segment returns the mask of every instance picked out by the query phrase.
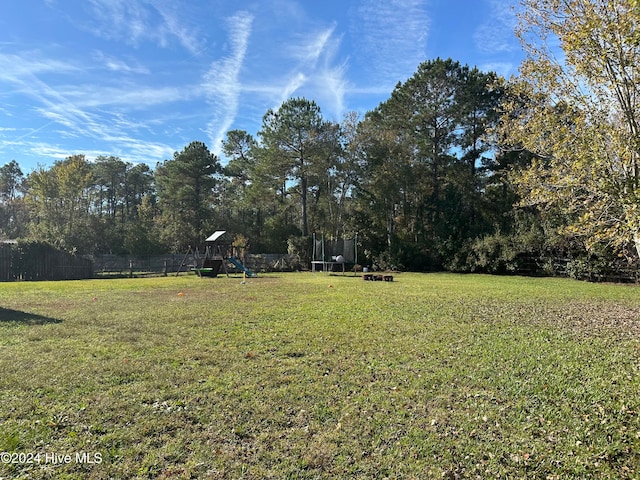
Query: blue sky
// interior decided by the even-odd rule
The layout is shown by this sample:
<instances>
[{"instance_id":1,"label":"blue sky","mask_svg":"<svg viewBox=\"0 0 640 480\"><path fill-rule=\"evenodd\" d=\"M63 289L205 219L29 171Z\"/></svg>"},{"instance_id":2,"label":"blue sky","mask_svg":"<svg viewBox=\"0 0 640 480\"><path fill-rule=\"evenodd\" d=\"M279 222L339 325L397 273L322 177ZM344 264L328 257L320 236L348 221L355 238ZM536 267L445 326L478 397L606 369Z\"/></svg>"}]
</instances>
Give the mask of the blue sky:
<instances>
[{"instance_id":1,"label":"blue sky","mask_svg":"<svg viewBox=\"0 0 640 480\"><path fill-rule=\"evenodd\" d=\"M100 155L115 155L126 161L154 166L194 140L204 141L215 154L227 130L242 129L254 134L260 129L263 115L290 97L304 97L317 101L325 118L339 122L347 111L367 112L389 97L396 83L410 77L422 61L450 57L463 63L507 76L516 73L523 54L513 33L515 17L511 7L515 0L48 0L3 0L0 6L0 165L15 159L25 174L40 165L46 166L69 155L83 153L91 160Z\"/></svg>"}]
</instances>

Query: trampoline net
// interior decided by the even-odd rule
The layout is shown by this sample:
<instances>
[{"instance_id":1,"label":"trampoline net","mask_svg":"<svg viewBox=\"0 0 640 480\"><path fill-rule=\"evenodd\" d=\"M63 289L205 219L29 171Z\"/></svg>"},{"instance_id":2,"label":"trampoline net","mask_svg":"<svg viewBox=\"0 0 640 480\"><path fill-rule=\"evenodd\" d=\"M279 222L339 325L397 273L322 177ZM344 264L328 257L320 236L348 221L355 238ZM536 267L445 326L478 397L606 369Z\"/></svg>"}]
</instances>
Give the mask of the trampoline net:
<instances>
[{"instance_id":1,"label":"trampoline net","mask_svg":"<svg viewBox=\"0 0 640 480\"><path fill-rule=\"evenodd\" d=\"M337 256L342 255L344 259L345 263L355 263L355 240L353 239L325 240L315 240L314 251L314 260L319 261L333 261Z\"/></svg>"}]
</instances>

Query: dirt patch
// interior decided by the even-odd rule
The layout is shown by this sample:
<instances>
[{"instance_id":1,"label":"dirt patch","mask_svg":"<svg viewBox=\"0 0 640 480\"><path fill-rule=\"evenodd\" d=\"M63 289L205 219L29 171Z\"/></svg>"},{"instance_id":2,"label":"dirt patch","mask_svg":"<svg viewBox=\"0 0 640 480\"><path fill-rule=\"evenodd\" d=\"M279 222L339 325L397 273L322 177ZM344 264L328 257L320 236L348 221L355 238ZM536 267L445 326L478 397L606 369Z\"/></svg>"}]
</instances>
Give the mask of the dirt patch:
<instances>
[{"instance_id":1,"label":"dirt patch","mask_svg":"<svg viewBox=\"0 0 640 480\"><path fill-rule=\"evenodd\" d=\"M500 303L490 302L473 305L473 318L490 323L509 321L518 324L529 324L567 329L581 336L606 336L618 339L629 339L640 340L640 306L627 305L608 301L589 300L585 301L576 300L564 303L541 302L533 303Z\"/></svg>"},{"instance_id":2,"label":"dirt patch","mask_svg":"<svg viewBox=\"0 0 640 480\"><path fill-rule=\"evenodd\" d=\"M560 306L553 306L549 308L548 313L549 320L586 334L605 335L612 335L617 338L640 339L640 307L635 307L608 302L586 301L576 301Z\"/></svg>"}]
</instances>

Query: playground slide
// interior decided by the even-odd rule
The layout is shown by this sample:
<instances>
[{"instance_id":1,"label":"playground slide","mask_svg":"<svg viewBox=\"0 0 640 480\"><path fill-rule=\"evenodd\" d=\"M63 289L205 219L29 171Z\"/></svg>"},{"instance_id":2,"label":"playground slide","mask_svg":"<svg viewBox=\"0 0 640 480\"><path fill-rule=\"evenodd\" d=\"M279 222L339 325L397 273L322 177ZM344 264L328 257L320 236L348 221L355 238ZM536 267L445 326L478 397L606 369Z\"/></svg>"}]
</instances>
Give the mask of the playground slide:
<instances>
[{"instance_id":1,"label":"playground slide","mask_svg":"<svg viewBox=\"0 0 640 480\"><path fill-rule=\"evenodd\" d=\"M244 266L239 260L234 257L229 257L227 260L232 263L235 267L241 271L245 272L247 276L252 277L256 277L257 275L253 272Z\"/></svg>"}]
</instances>

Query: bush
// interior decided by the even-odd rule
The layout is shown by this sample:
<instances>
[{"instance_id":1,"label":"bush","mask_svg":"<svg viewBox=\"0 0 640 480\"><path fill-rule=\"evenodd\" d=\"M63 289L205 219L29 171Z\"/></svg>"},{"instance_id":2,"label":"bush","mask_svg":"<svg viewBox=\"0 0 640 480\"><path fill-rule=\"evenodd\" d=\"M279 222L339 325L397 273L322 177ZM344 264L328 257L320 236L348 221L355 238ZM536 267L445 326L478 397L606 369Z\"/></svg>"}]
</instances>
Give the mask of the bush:
<instances>
[{"instance_id":1,"label":"bush","mask_svg":"<svg viewBox=\"0 0 640 480\"><path fill-rule=\"evenodd\" d=\"M372 269L380 271L385 270L391 271L398 270L421 272L439 270L443 267L440 261L435 255L434 252L422 245L395 238L391 252L385 251L379 253L371 256L372 265Z\"/></svg>"},{"instance_id":2,"label":"bush","mask_svg":"<svg viewBox=\"0 0 640 480\"><path fill-rule=\"evenodd\" d=\"M499 273L515 273L520 269L521 265L520 259L524 251L515 240L513 236L496 233L476 240L471 247L471 251L467 258L467 265L470 271L474 272Z\"/></svg>"},{"instance_id":3,"label":"bush","mask_svg":"<svg viewBox=\"0 0 640 480\"><path fill-rule=\"evenodd\" d=\"M289 255L295 256L297 260L297 265L293 268L300 269L304 267L308 268L311 264L313 252L313 237L309 236L290 236L287 241L287 251Z\"/></svg>"},{"instance_id":4,"label":"bush","mask_svg":"<svg viewBox=\"0 0 640 480\"><path fill-rule=\"evenodd\" d=\"M612 276L620 268L611 261L605 257L598 255L582 255L578 257L570 259L567 263L565 269L565 274L570 278L581 280L597 281Z\"/></svg>"}]
</instances>

